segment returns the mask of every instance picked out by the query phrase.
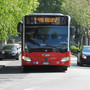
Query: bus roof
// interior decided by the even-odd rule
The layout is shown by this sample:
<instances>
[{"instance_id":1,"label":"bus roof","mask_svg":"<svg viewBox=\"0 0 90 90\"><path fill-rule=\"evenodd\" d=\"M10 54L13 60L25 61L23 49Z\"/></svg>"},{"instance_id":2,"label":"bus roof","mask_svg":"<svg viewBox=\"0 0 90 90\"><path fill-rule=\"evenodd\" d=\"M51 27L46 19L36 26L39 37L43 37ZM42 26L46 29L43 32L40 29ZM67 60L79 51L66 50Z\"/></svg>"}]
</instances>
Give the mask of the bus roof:
<instances>
[{"instance_id":1,"label":"bus roof","mask_svg":"<svg viewBox=\"0 0 90 90\"><path fill-rule=\"evenodd\" d=\"M65 15L60 13L31 13L33 14L25 15L26 16L38 16L36 15L41 16L67 16L69 15Z\"/></svg>"}]
</instances>

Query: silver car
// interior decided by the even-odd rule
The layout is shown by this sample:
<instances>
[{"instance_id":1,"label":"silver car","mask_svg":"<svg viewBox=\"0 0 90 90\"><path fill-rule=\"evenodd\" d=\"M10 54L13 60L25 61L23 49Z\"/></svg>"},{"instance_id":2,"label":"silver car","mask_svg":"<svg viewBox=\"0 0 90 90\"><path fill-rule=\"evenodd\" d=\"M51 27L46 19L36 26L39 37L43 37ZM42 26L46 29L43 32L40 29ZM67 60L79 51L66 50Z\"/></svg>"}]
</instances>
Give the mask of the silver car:
<instances>
[{"instance_id":1,"label":"silver car","mask_svg":"<svg viewBox=\"0 0 90 90\"><path fill-rule=\"evenodd\" d=\"M18 44L6 44L8 45L4 45L2 49L0 51L0 59L14 59L18 60L19 58L19 56L21 52L21 46Z\"/></svg>"}]
</instances>

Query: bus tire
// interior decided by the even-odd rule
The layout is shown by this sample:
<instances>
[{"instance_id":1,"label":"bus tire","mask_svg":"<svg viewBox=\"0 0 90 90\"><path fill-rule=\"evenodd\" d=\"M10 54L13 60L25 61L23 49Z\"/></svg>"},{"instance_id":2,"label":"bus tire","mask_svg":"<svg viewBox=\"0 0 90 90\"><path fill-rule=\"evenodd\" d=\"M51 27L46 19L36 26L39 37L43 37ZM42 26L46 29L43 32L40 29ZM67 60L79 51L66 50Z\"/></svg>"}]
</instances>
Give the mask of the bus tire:
<instances>
[{"instance_id":1,"label":"bus tire","mask_svg":"<svg viewBox=\"0 0 90 90\"><path fill-rule=\"evenodd\" d=\"M66 71L67 71L67 67L64 67L63 70Z\"/></svg>"}]
</instances>

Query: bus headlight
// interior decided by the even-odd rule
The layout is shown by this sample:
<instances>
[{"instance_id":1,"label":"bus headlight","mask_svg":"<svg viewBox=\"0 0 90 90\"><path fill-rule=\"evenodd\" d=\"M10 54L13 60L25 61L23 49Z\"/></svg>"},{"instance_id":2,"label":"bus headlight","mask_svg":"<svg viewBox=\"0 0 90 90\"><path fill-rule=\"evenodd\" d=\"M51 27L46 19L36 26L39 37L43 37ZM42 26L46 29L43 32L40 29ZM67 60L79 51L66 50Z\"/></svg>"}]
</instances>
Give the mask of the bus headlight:
<instances>
[{"instance_id":1,"label":"bus headlight","mask_svg":"<svg viewBox=\"0 0 90 90\"><path fill-rule=\"evenodd\" d=\"M29 61L30 63L31 59L28 57L23 56L22 59L25 61Z\"/></svg>"},{"instance_id":2,"label":"bus headlight","mask_svg":"<svg viewBox=\"0 0 90 90\"><path fill-rule=\"evenodd\" d=\"M62 58L61 62L64 62L69 61L70 57L66 57Z\"/></svg>"}]
</instances>

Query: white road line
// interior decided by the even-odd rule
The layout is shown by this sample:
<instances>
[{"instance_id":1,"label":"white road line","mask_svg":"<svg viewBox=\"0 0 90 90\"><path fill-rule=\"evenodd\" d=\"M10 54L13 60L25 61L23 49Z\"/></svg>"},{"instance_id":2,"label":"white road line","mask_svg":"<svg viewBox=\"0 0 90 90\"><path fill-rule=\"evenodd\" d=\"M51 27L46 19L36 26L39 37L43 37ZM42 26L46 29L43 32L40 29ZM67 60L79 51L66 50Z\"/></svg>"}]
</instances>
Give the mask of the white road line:
<instances>
[{"instance_id":1,"label":"white road line","mask_svg":"<svg viewBox=\"0 0 90 90\"><path fill-rule=\"evenodd\" d=\"M32 87L34 88L29 88L23 90L31 90L36 88L38 87Z\"/></svg>"}]
</instances>

